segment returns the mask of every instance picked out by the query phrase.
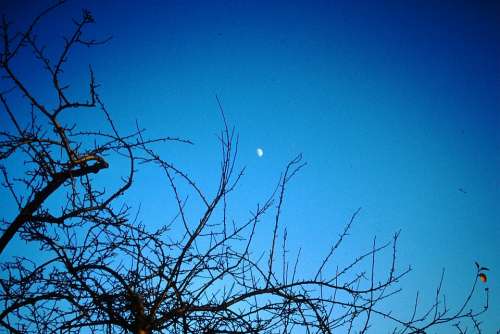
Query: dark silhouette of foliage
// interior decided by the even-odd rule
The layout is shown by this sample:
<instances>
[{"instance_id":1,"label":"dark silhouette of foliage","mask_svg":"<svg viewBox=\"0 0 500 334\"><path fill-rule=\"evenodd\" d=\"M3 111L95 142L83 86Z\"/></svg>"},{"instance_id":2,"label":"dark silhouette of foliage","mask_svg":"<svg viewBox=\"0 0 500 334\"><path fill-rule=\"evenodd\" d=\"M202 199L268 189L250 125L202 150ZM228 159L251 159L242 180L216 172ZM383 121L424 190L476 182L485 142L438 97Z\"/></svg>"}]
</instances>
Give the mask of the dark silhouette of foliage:
<instances>
[{"instance_id":1,"label":"dark silhouette of foliage","mask_svg":"<svg viewBox=\"0 0 500 334\"><path fill-rule=\"evenodd\" d=\"M3 216L1 222L0 328L3 333L289 333L368 332L375 317L384 321L388 333L423 333L441 324L453 325L459 333L466 333L464 322L480 333L478 316L488 308L487 292L485 307L476 311L468 308L477 289L478 277L473 278L470 290L460 306L452 310L444 302L440 283L433 303L422 313L417 312L418 298L408 311L409 318L401 318L380 305L400 291L398 283L411 269L398 270L396 263L396 245L399 233L389 242L381 244L376 241L363 253L353 257L350 264L341 267L334 263L334 255L348 234L359 210L354 213L316 271L305 277L299 275L300 258L288 259L286 232L282 233L281 214L288 184L305 164L299 154L287 164L271 196L255 207L246 221L236 222L227 215L231 195L244 173L236 167L237 139L234 129L229 126L219 103L224 126L218 137L222 154L217 189L213 193L200 188L188 174L154 152L154 144L171 142L192 145L189 140L172 137L147 139L139 126L130 134L120 134L101 98L93 71L89 67L89 88L87 101L74 100L67 92L68 85L62 79L63 68L72 50L80 45L90 47L106 42L85 38L84 30L95 20L87 9L74 23L74 31L67 37L58 58L49 58L36 38L35 31L39 22L65 2L61 1L45 10L22 33L13 33L6 17L2 20L2 50L0 64L4 82L11 88L0 93L1 106L11 123L0 126L0 165L3 191L11 197L1 200L12 205L14 217ZM126 193L133 183L136 169L143 164L151 165L164 176L175 199L176 218L155 231L141 223L126 204ZM46 71L56 102L50 106L41 102L29 81L18 76L14 59L24 49L30 50ZM82 131L78 123L72 125L63 120L63 115L87 110L101 114L107 123L92 131ZM101 176L117 159L126 159L129 171L116 189L105 189ZM269 249L263 252L251 247L261 221L270 217L273 225ZM17 238L27 244L29 249L39 249L39 254L6 255L6 247ZM203 209L196 219L187 213L186 186L191 196L196 197ZM375 258L384 250L390 250L391 262L382 277ZM23 98L29 113L8 101L17 94Z\"/></svg>"}]
</instances>

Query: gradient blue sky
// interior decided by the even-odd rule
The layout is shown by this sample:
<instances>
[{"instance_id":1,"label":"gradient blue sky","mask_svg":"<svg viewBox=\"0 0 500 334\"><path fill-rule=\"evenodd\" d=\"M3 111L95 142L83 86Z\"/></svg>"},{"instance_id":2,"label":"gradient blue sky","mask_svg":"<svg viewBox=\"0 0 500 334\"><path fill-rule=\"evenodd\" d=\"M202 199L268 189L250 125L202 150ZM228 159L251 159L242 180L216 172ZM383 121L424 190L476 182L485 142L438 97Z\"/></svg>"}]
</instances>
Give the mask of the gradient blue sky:
<instances>
[{"instance_id":1,"label":"gradient blue sky","mask_svg":"<svg viewBox=\"0 0 500 334\"><path fill-rule=\"evenodd\" d=\"M168 145L158 150L188 171L203 187L212 188L220 154L215 135L222 125L214 94L220 97L229 121L240 133L239 164L248 168L234 201L234 216L242 216L272 190L286 161L301 152L308 164L289 187L283 220L288 230L290 244L295 250L302 246L304 272L317 265L355 208L364 207L349 239L342 250L340 261L346 261L362 250L369 248L373 235L388 241L396 230L402 229L398 255L401 268L411 264L414 270L402 284L405 292L395 298L394 309L406 313L418 289L427 301L432 297L443 266L446 270L445 283L450 305L464 294L475 274L474 260L490 267L491 309L484 318L483 333L493 333L500 325L493 314L500 314L499 252L500 225L500 1L276 1L156 1L152 2L72 1L52 14L42 25L40 37L45 39L49 51L60 51L62 34L83 6L91 10L97 22L89 33L93 36L114 36L109 45L73 54L66 72L78 93L87 86L87 64L92 64L101 87L99 91L121 130L133 130L135 119L153 136L170 135L190 138L197 144L191 147ZM163 209L158 176L147 170L139 174L138 184L132 191L133 200L141 199L144 222L160 221ZM21 27L47 5L43 2L2 2L2 10ZM33 80L33 85L44 97L44 79L32 65L18 69ZM79 120L90 127L95 124L91 116L83 115ZM263 147L265 155L259 159L254 150ZM265 247L268 241L264 236L257 247Z\"/></svg>"}]
</instances>

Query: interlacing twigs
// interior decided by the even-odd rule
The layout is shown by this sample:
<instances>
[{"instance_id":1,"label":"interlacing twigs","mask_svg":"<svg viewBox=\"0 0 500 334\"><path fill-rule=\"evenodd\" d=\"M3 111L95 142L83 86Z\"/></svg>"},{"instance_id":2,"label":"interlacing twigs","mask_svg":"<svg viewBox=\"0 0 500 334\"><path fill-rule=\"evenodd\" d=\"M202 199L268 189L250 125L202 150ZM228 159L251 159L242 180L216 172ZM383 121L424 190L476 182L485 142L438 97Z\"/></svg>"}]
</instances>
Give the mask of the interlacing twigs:
<instances>
[{"instance_id":1,"label":"interlacing twigs","mask_svg":"<svg viewBox=\"0 0 500 334\"><path fill-rule=\"evenodd\" d=\"M79 46L92 47L110 40L86 37L86 28L95 21L89 10L83 10L57 57L50 59L35 34L39 22L66 2L61 0L43 12L21 33L11 33L12 24L4 16L2 22L2 51L0 55L0 71L9 89L0 94L0 105L10 123L0 128L0 169L1 187L14 214L1 217L0 246L0 331L12 333L293 333L369 333L374 320L383 320L394 333L423 333L447 323L461 333L469 331L482 332L478 316L488 309L488 290L485 295L485 306L477 311L471 307L473 296L478 292L477 273L462 304L454 308L447 307L442 293L443 275L432 304L420 313L421 294L408 310L408 317L387 308L387 301L401 290L397 283L409 274L410 268L399 270L396 264L397 232L390 242L382 243L374 238L372 245L354 255L348 263L341 263L336 254L345 244L361 209L355 210L343 227L333 227L341 232L311 275L301 275L301 251L292 259L282 213L286 208L285 196L290 182L305 165L300 154L289 161L269 196L255 206L246 219L236 219L230 215L233 195L244 174L237 164L238 136L227 120L220 98L216 96L223 126L218 138L221 155L218 178L211 189L203 189L191 174L159 154L154 147L166 143L194 144L189 140L176 137L146 138L145 130L136 125L132 133L122 134L100 96L95 74L90 66L87 100L74 99L67 91L68 84L61 77L68 58ZM136 180L137 168L146 164L157 172L160 181L155 192L166 192L170 196L159 210L158 222L141 222L141 212L129 206L127 194ZM47 85L54 93L53 105L43 104L29 81L20 78L14 60L23 48L30 49L48 74ZM81 128L77 117L89 113L102 119L101 127L90 130ZM15 239L24 242L28 253L14 257L8 248ZM65 124L64 115L71 111L75 116L76 124ZM385 269L378 260L386 255L391 260ZM27 105L12 102L16 93Z\"/></svg>"}]
</instances>

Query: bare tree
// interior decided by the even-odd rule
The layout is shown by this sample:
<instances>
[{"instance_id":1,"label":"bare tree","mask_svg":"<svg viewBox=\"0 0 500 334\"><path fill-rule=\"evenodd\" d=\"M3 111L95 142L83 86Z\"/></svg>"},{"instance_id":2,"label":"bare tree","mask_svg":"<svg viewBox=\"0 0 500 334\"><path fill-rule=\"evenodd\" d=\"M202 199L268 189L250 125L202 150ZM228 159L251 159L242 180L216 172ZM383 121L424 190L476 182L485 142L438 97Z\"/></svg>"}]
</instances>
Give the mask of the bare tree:
<instances>
[{"instance_id":1,"label":"bare tree","mask_svg":"<svg viewBox=\"0 0 500 334\"><path fill-rule=\"evenodd\" d=\"M40 14L23 33L10 33L11 25L4 16L2 24L3 42L0 67L10 88L0 94L3 109L11 123L0 131L0 159L4 194L10 194L14 218L4 216L1 221L0 252L2 256L0 282L0 328L11 333L258 333L289 333L297 331L311 333L368 332L375 317L383 320L388 333L422 333L443 323L454 327L460 333L465 333L467 323L480 334L479 315L488 308L488 290L485 295L485 306L478 310L470 310L471 300L477 289L478 276L484 268L479 267L462 304L453 309L448 307L441 292L442 277L433 301L423 313L417 312L418 296L406 319L395 314L383 304L400 290L398 283L411 269L399 270L396 265L396 247L399 232L386 244L376 241L347 265L341 266L335 263L334 256L348 235L359 209L351 217L317 270L306 277L299 275L300 256L289 260L286 229L282 227L281 217L287 185L305 164L299 154L287 164L270 197L256 205L246 221L236 221L228 216L231 195L244 173L236 165L238 140L234 129L228 125L220 102L223 127L219 136L221 159L218 184L214 192L201 189L187 173L154 152L153 146L161 142L192 143L188 140L172 137L147 139L139 126L130 134L120 135L98 93L96 80L90 67L88 100L82 101L71 99L62 78L63 68L71 51L79 45L93 46L107 42L84 37L85 26L95 22L89 11L84 9L56 60L47 57L35 34L38 22L61 5L63 0ZM150 164L164 176L174 198L175 214L171 222L156 230L148 229L126 204L126 192L133 183L135 170L139 164ZM18 77L13 61L22 49L31 49L35 57L47 71L55 102L53 106L44 105L26 80ZM63 114L98 110L107 122L100 130L81 131L78 123L71 125L61 121ZM109 161L123 158L129 167L118 188L112 191L106 190L97 176L113 166ZM262 220L272 220L273 227L267 251L257 251L251 247ZM39 250L41 255L6 256L5 248L16 238ZM12 107L8 97L17 94L21 95L29 112ZM196 198L203 210L188 213L186 192ZM383 271L375 267L378 256L384 256L386 250L391 264ZM51 204L52 197L65 202L61 207ZM23 162L23 168L15 167L17 162Z\"/></svg>"}]
</instances>

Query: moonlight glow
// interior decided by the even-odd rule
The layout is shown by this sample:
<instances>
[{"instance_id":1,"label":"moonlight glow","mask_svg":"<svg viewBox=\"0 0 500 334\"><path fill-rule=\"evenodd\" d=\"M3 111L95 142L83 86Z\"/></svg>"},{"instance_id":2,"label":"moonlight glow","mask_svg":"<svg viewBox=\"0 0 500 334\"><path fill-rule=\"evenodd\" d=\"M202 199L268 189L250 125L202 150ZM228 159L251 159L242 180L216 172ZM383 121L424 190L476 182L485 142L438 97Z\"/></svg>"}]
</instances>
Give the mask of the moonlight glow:
<instances>
[{"instance_id":1,"label":"moonlight glow","mask_svg":"<svg viewBox=\"0 0 500 334\"><path fill-rule=\"evenodd\" d=\"M261 158L263 156L264 152L262 148L257 148L256 153L259 158Z\"/></svg>"}]
</instances>

